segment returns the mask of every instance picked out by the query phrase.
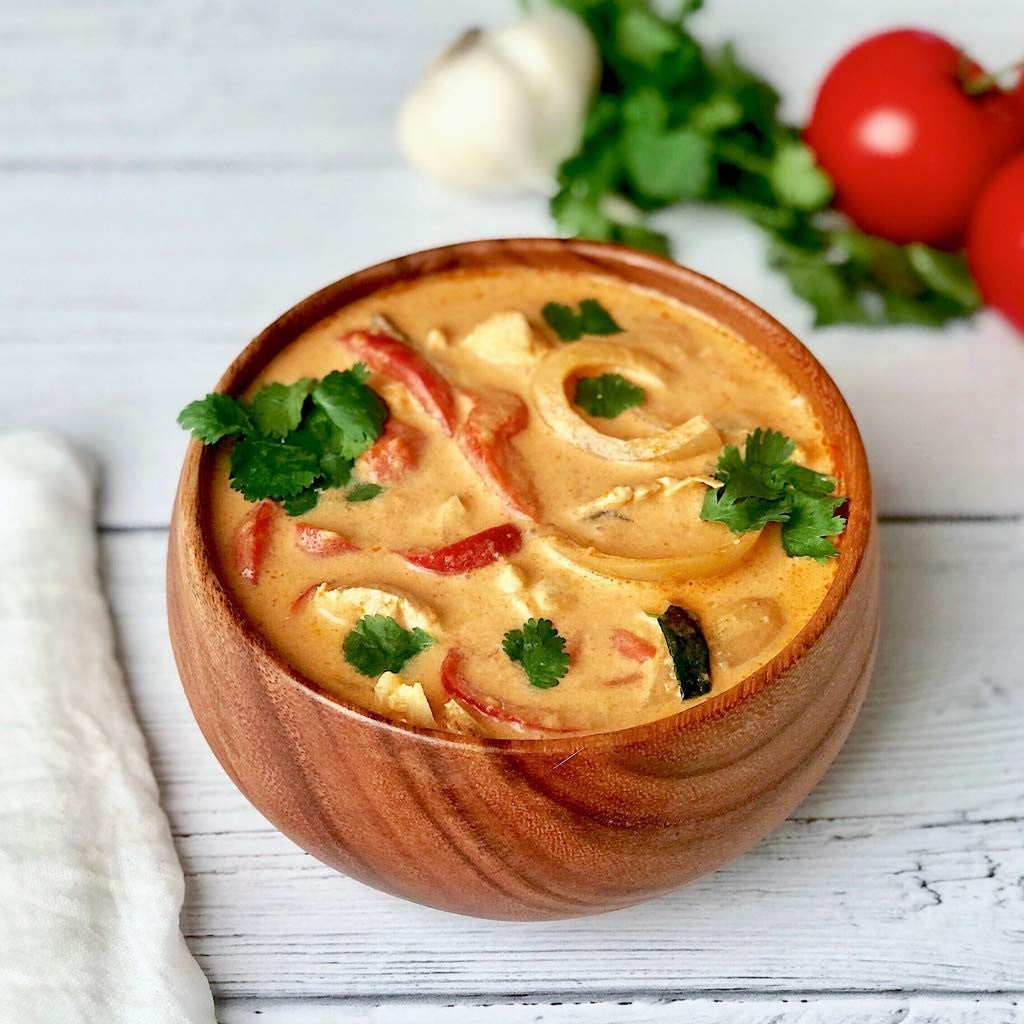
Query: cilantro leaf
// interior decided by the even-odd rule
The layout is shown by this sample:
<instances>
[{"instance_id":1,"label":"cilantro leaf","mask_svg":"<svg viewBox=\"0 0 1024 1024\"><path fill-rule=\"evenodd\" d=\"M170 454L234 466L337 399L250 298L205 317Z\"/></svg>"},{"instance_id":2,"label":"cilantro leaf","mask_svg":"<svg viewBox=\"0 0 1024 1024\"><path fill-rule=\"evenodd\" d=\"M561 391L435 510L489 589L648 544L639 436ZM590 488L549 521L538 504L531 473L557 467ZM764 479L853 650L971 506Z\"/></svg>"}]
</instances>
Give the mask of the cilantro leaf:
<instances>
[{"instance_id":1,"label":"cilantro leaf","mask_svg":"<svg viewBox=\"0 0 1024 1024\"><path fill-rule=\"evenodd\" d=\"M367 615L362 617L344 639L343 651L346 662L362 675L374 678L387 671L399 673L410 659L433 646L435 639L419 627L407 631L391 617L382 615Z\"/></svg>"},{"instance_id":2,"label":"cilantro leaf","mask_svg":"<svg viewBox=\"0 0 1024 1024\"><path fill-rule=\"evenodd\" d=\"M582 334L604 336L619 333L623 330L604 307L596 299L584 299L579 303Z\"/></svg>"},{"instance_id":3,"label":"cilantro leaf","mask_svg":"<svg viewBox=\"0 0 1024 1024\"><path fill-rule=\"evenodd\" d=\"M710 651L699 622L693 614L680 606L670 605L657 619L669 653L678 685L681 699L686 700L707 694L712 690L710 671Z\"/></svg>"},{"instance_id":4,"label":"cilantro leaf","mask_svg":"<svg viewBox=\"0 0 1024 1024\"><path fill-rule=\"evenodd\" d=\"M804 143L798 141L783 143L773 155L769 172L771 187L781 203L799 210L814 211L825 207L832 198L834 189L831 179L817 164L812 150Z\"/></svg>"},{"instance_id":5,"label":"cilantro leaf","mask_svg":"<svg viewBox=\"0 0 1024 1024\"><path fill-rule=\"evenodd\" d=\"M236 399L230 396L211 392L203 399L189 403L179 414L177 418L178 424L191 433L193 437L207 445L214 444L226 436L247 434L253 430L253 425L243 405Z\"/></svg>"},{"instance_id":6,"label":"cilantro leaf","mask_svg":"<svg viewBox=\"0 0 1024 1024\"><path fill-rule=\"evenodd\" d=\"M230 472L231 485L249 501L268 499L279 500L297 495L311 485L319 475L318 461L315 454L297 446L260 438L246 437L237 443L231 453Z\"/></svg>"},{"instance_id":7,"label":"cilantro leaf","mask_svg":"<svg viewBox=\"0 0 1024 1024\"><path fill-rule=\"evenodd\" d=\"M667 202L698 199L706 194L712 174L711 149L705 136L694 130L686 128L662 132L651 131L645 128L635 128L626 135L626 151L625 160L631 184L640 193L650 199Z\"/></svg>"},{"instance_id":8,"label":"cilantro leaf","mask_svg":"<svg viewBox=\"0 0 1024 1024\"><path fill-rule=\"evenodd\" d=\"M375 483L358 483L349 489L345 496L348 503L362 503L373 499L385 491L385 488Z\"/></svg>"},{"instance_id":9,"label":"cilantro leaf","mask_svg":"<svg viewBox=\"0 0 1024 1024\"><path fill-rule=\"evenodd\" d=\"M542 317L548 325L564 341L576 341L582 336L582 325L579 317L569 306L549 301L542 309Z\"/></svg>"},{"instance_id":10,"label":"cilantro leaf","mask_svg":"<svg viewBox=\"0 0 1024 1024\"><path fill-rule=\"evenodd\" d=\"M320 496L320 488L312 486L289 498L284 499L281 503L284 510L289 517L296 517L304 514L315 508Z\"/></svg>"},{"instance_id":11,"label":"cilantro leaf","mask_svg":"<svg viewBox=\"0 0 1024 1024\"><path fill-rule=\"evenodd\" d=\"M790 557L810 557L821 564L825 564L839 553L835 545L827 538L841 534L845 528L846 520L832 513L846 501L843 497L821 498L794 489L788 496L789 515L781 528L782 545Z\"/></svg>"},{"instance_id":12,"label":"cilantro leaf","mask_svg":"<svg viewBox=\"0 0 1024 1024\"><path fill-rule=\"evenodd\" d=\"M299 426L305 401L317 382L309 378L302 378L290 384L273 383L265 386L257 393L249 404L249 415L261 433L269 437L282 438Z\"/></svg>"},{"instance_id":13,"label":"cilantro leaf","mask_svg":"<svg viewBox=\"0 0 1024 1024\"><path fill-rule=\"evenodd\" d=\"M837 555L839 550L826 538L842 534L846 520L833 514L847 499L833 495L836 479L791 462L795 444L780 432L758 428L747 437L742 456L737 446L726 446L718 460L715 476L723 486L706 492L700 516L703 520L722 523L736 535L760 529L770 522L780 522L783 546L790 557L807 556L821 562Z\"/></svg>"},{"instance_id":14,"label":"cilantro leaf","mask_svg":"<svg viewBox=\"0 0 1024 1024\"><path fill-rule=\"evenodd\" d=\"M339 430L336 440L338 454L354 460L370 447L380 434L388 413L386 404L365 382L369 373L361 363L351 369L332 372L318 382L312 392L313 401Z\"/></svg>"},{"instance_id":15,"label":"cilantro leaf","mask_svg":"<svg viewBox=\"0 0 1024 1024\"><path fill-rule=\"evenodd\" d=\"M574 341L585 335L593 335L602 336L620 333L622 329L603 306L596 299L583 299L579 305L579 312L574 312L569 306L554 302L548 302L542 309L542 317L551 329L564 341Z\"/></svg>"},{"instance_id":16,"label":"cilantro leaf","mask_svg":"<svg viewBox=\"0 0 1024 1024\"><path fill-rule=\"evenodd\" d=\"M556 686L569 670L570 656L565 650L565 639L560 636L550 620L531 618L524 623L521 629L510 630L504 634L502 645L504 651L511 661L521 663L531 686L539 688L550 688Z\"/></svg>"},{"instance_id":17,"label":"cilantro leaf","mask_svg":"<svg viewBox=\"0 0 1024 1024\"><path fill-rule=\"evenodd\" d=\"M576 382L574 397L574 402L592 416L603 418L613 418L625 411L643 403L645 399L644 390L618 374L610 373L592 378L579 378Z\"/></svg>"}]
</instances>

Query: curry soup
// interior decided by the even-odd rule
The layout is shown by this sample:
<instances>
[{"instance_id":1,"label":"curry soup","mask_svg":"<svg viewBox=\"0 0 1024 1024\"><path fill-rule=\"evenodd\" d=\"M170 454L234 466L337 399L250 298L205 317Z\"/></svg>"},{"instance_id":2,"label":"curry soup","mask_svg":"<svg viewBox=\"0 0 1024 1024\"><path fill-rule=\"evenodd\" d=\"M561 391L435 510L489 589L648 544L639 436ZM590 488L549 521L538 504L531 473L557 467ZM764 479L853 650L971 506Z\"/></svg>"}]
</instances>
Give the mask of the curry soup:
<instances>
[{"instance_id":1,"label":"curry soup","mask_svg":"<svg viewBox=\"0 0 1024 1024\"><path fill-rule=\"evenodd\" d=\"M325 690L384 716L421 727L516 739L615 730L669 716L734 686L774 657L807 623L833 580L837 558L788 556L779 522L753 523L741 534L701 513L723 485L719 459L730 445L743 452L756 428L776 430L796 443L789 461L824 475L835 471L828 438L810 406L786 375L759 351L694 309L612 278L520 268L441 272L382 290L322 320L274 357L244 397L249 402L269 383L310 382L268 392L259 420L283 434L302 415L303 430L278 442L291 450L314 436L342 451L318 479L290 501L248 501L236 488L256 478L276 439L236 453L241 442L223 441L216 454L210 495L215 552L235 602L284 658ZM335 391L309 394L316 381L358 364L371 372L334 375ZM344 395L371 402L359 416L344 407ZM348 472L353 446L366 449ZM295 473L289 494L308 477Z\"/></svg>"}]
</instances>

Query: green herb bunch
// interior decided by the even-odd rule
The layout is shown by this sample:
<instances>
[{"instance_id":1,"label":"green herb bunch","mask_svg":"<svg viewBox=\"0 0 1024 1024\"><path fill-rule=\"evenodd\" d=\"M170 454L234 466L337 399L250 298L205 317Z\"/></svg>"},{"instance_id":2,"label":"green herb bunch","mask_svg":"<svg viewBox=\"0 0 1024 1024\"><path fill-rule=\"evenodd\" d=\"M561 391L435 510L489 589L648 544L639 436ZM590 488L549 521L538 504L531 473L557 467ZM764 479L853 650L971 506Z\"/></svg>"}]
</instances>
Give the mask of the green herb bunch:
<instances>
[{"instance_id":1,"label":"green herb bunch","mask_svg":"<svg viewBox=\"0 0 1024 1024\"><path fill-rule=\"evenodd\" d=\"M814 307L816 326L837 323L939 323L974 312L980 301L962 257L917 244L900 246L858 231L828 207L833 197L833 185L795 129L778 118L779 95L770 84L740 63L730 45L713 54L703 49L686 25L703 0L682 0L671 13L657 12L648 0L551 0L581 17L594 35L603 63L602 82L589 110L581 149L562 164L550 211L560 228L571 235L616 242L668 255L668 238L648 225L646 214L680 202L699 201L730 208L759 225L770 237L768 261L785 275L794 291Z\"/></svg>"}]
</instances>

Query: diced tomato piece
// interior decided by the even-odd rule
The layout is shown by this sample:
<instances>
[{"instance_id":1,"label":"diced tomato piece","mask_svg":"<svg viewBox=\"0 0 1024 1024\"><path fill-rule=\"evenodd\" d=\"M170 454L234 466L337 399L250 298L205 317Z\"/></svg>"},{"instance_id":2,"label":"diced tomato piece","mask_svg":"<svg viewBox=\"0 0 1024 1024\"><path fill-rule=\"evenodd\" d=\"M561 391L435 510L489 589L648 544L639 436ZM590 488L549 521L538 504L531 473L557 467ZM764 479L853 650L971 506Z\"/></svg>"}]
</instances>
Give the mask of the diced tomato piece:
<instances>
[{"instance_id":1,"label":"diced tomato piece","mask_svg":"<svg viewBox=\"0 0 1024 1024\"><path fill-rule=\"evenodd\" d=\"M360 478L377 484L392 483L403 477L417 465L424 437L418 429L389 416L384 432L371 447L356 460Z\"/></svg>"},{"instance_id":2,"label":"diced tomato piece","mask_svg":"<svg viewBox=\"0 0 1024 1024\"><path fill-rule=\"evenodd\" d=\"M323 584L320 582L315 582L299 594L292 603L289 608L289 616L294 615L304 608L318 588Z\"/></svg>"},{"instance_id":3,"label":"diced tomato piece","mask_svg":"<svg viewBox=\"0 0 1024 1024\"><path fill-rule=\"evenodd\" d=\"M407 344L389 335L361 330L354 330L343 334L340 340L358 356L370 369L404 385L421 409L440 423L448 436L453 436L455 428L455 404L451 387L442 375L422 356Z\"/></svg>"},{"instance_id":4,"label":"diced tomato piece","mask_svg":"<svg viewBox=\"0 0 1024 1024\"><path fill-rule=\"evenodd\" d=\"M620 628L613 631L612 636L612 645L619 654L630 660L642 663L648 661L656 655L657 647L628 629Z\"/></svg>"},{"instance_id":5,"label":"diced tomato piece","mask_svg":"<svg viewBox=\"0 0 1024 1024\"><path fill-rule=\"evenodd\" d=\"M232 554L236 569L241 577L251 584L256 585L269 547L273 525L280 514L280 507L274 501L264 500L252 509L239 525L232 540Z\"/></svg>"},{"instance_id":6,"label":"diced tomato piece","mask_svg":"<svg viewBox=\"0 0 1024 1024\"><path fill-rule=\"evenodd\" d=\"M517 553L522 545L522 533L514 524L504 524L489 528L444 547L431 551L421 553L409 552L399 553L406 561L415 566L439 574L450 575L464 573L490 565L499 559Z\"/></svg>"},{"instance_id":7,"label":"diced tomato piece","mask_svg":"<svg viewBox=\"0 0 1024 1024\"><path fill-rule=\"evenodd\" d=\"M358 547L342 534L330 530L318 528L305 523L297 523L295 541L300 550L314 557L329 557L359 551Z\"/></svg>"},{"instance_id":8,"label":"diced tomato piece","mask_svg":"<svg viewBox=\"0 0 1024 1024\"><path fill-rule=\"evenodd\" d=\"M485 395L470 395L473 405L456 438L466 458L490 487L502 497L513 510L534 519L538 518L538 501L526 462L511 441L512 437L524 429L528 422L529 414L525 403L515 394L503 391L494 391Z\"/></svg>"},{"instance_id":9,"label":"diced tomato piece","mask_svg":"<svg viewBox=\"0 0 1024 1024\"><path fill-rule=\"evenodd\" d=\"M573 730L549 726L530 718L527 713L496 698L479 692L462 677L460 670L462 657L455 649L448 652L441 666L441 682L446 693L468 709L482 716L497 722L535 731L562 735L573 732Z\"/></svg>"}]
</instances>

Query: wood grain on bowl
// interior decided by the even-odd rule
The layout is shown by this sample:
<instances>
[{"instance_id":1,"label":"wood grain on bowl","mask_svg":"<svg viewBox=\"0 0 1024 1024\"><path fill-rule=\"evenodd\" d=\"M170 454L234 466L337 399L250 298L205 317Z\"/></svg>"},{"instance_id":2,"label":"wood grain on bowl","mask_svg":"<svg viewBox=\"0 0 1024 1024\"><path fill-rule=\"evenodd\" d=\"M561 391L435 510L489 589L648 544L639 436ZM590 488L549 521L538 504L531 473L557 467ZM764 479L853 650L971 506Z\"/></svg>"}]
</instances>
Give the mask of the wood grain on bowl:
<instances>
[{"instance_id":1,"label":"wood grain on bowl","mask_svg":"<svg viewBox=\"0 0 1024 1024\"><path fill-rule=\"evenodd\" d=\"M618 247L572 241L516 240L468 243L400 258L344 279L306 299L260 335L229 368L218 388L234 394L246 389L271 357L324 316L379 288L438 271L464 267L521 266L585 271L613 276L695 306L765 352L789 374L824 424L837 452L840 488L850 499L849 521L833 586L808 624L778 656L743 682L678 715L619 732L544 740L498 740L444 735L395 724L329 695L287 665L250 625L221 581L209 534L210 453L192 443L182 472L169 542L168 597L172 641L186 693L208 743L242 792L280 829L321 860L388 892L449 910L495 918L534 919L582 915L624 907L692 880L748 848L787 816L825 771L851 728L871 676L878 621L878 555L866 458L850 411L823 369L789 332L739 295L675 264Z\"/></svg>"}]
</instances>

